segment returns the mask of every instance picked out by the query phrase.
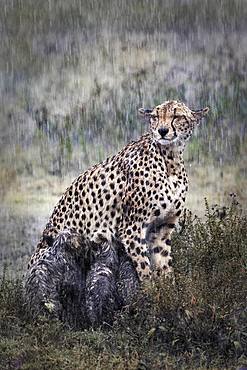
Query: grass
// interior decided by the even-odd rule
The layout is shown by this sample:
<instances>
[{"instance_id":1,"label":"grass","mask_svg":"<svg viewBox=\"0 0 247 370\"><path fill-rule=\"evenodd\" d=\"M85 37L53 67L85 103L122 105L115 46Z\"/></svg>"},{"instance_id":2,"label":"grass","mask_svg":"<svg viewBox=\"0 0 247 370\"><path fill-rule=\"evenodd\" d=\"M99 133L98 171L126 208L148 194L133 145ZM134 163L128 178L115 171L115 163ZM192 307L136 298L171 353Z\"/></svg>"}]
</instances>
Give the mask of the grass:
<instances>
[{"instance_id":1,"label":"grass","mask_svg":"<svg viewBox=\"0 0 247 370\"><path fill-rule=\"evenodd\" d=\"M0 287L0 368L10 369L108 369L234 369L238 366L247 366L247 360L245 356L247 345L246 281L247 265L247 218L233 197L231 205L222 209L211 210L206 202L206 217L204 221L190 215L185 218L180 230L173 238L173 246L175 265L175 285L166 278L144 284L136 302L117 313L112 327L105 325L96 330L73 330L64 324L41 317L35 322L30 319L23 303L21 282L3 277Z\"/></svg>"}]
</instances>

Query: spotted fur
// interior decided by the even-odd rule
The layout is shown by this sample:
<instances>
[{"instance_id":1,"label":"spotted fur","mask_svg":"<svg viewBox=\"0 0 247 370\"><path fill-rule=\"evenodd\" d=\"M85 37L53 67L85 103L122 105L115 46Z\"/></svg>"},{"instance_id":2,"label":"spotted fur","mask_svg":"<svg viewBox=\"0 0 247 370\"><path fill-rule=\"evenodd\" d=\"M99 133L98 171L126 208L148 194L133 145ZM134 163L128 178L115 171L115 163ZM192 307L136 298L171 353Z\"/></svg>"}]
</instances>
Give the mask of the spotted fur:
<instances>
[{"instance_id":1,"label":"spotted fur","mask_svg":"<svg viewBox=\"0 0 247 370\"><path fill-rule=\"evenodd\" d=\"M168 274L171 270L171 234L183 208L188 187L188 182L183 160L183 154L185 145L199 121L207 113L208 108L197 111L190 110L185 104L175 101L167 101L150 110L140 109L140 113L149 123L149 131L137 140L132 142L122 149L119 153L92 167L77 177L71 185L65 192L55 208L44 231L41 239L30 261L30 265L40 258L55 236L63 230L73 228L87 237L90 241L98 243L102 238L108 240L119 239L132 259L141 280L154 274Z\"/></svg>"}]
</instances>

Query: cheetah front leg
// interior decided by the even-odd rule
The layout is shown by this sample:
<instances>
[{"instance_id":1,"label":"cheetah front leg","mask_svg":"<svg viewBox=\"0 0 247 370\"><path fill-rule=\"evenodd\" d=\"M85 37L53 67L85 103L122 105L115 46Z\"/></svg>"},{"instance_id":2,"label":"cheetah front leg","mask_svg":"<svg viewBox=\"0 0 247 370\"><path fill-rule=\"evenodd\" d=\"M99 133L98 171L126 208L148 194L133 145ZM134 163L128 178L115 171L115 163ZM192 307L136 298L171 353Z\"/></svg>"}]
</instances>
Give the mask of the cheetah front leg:
<instances>
[{"instance_id":1,"label":"cheetah front leg","mask_svg":"<svg viewBox=\"0 0 247 370\"><path fill-rule=\"evenodd\" d=\"M173 271L171 266L172 262L171 251L171 235L174 229L177 220L177 216L169 215L163 219L164 218L158 218L149 224L146 230L146 241L148 242L150 253L151 267L154 271L154 275L158 276L163 275L169 276Z\"/></svg>"},{"instance_id":2,"label":"cheetah front leg","mask_svg":"<svg viewBox=\"0 0 247 370\"><path fill-rule=\"evenodd\" d=\"M173 271L171 265L172 257L170 256L171 250L171 235L175 227L176 217L169 216L165 218L156 218L152 221L145 224L140 229L136 229L134 225L126 225L120 239L124 246L128 254L131 258L141 281L145 280L147 278L158 275L159 276L163 274L168 275Z\"/></svg>"},{"instance_id":3,"label":"cheetah front leg","mask_svg":"<svg viewBox=\"0 0 247 370\"><path fill-rule=\"evenodd\" d=\"M133 262L134 268L135 266L140 282L148 278L151 278L152 273L151 270L151 265L149 256L150 252L149 253L148 245L140 238L140 233L136 233L131 235L128 233L132 230L130 228L126 229L124 234L121 238L121 242L122 242L128 254L131 258Z\"/></svg>"}]
</instances>

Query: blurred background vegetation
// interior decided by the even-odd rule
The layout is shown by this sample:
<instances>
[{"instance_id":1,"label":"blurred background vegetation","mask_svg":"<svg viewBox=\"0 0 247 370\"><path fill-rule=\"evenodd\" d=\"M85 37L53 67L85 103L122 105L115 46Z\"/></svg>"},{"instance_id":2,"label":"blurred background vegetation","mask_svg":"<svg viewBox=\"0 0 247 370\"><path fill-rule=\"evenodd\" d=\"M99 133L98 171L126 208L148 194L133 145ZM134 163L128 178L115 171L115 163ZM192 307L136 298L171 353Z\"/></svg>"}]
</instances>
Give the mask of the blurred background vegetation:
<instances>
[{"instance_id":1,"label":"blurred background vegetation","mask_svg":"<svg viewBox=\"0 0 247 370\"><path fill-rule=\"evenodd\" d=\"M0 182L1 211L0 228L0 275L6 263L12 275L21 275L28 258L53 207L71 180L90 165L102 160L145 131L147 127L138 118L137 109L142 106L151 107L167 99L180 99L194 109L210 106L210 114L202 124L189 144L185 154L191 185L186 206L201 215L205 195L212 202L222 203L230 192L236 192L242 204L247 205L247 127L246 123L247 111L247 8L245 0L175 0L171 1L151 0L80 0L1 0L0 25L1 29L0 48L0 125Z\"/></svg>"}]
</instances>

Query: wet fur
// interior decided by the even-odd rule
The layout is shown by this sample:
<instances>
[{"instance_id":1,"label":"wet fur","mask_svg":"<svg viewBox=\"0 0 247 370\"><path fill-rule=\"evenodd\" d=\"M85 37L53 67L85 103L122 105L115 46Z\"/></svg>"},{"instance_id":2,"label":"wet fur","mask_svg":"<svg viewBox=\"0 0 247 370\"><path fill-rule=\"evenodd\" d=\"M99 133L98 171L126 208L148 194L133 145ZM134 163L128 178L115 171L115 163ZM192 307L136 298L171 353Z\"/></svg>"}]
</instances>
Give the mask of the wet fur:
<instances>
[{"instance_id":1,"label":"wet fur","mask_svg":"<svg viewBox=\"0 0 247 370\"><path fill-rule=\"evenodd\" d=\"M99 244L93 243L74 231L65 230L59 234L44 252L42 257L28 270L25 281L26 306L34 318L43 313L66 322L73 326L87 327L91 325L96 326L103 322L112 323L115 311L132 302L138 290L139 282L136 271L131 260L127 255L123 246L118 242L109 243L105 241Z\"/></svg>"}]
</instances>

